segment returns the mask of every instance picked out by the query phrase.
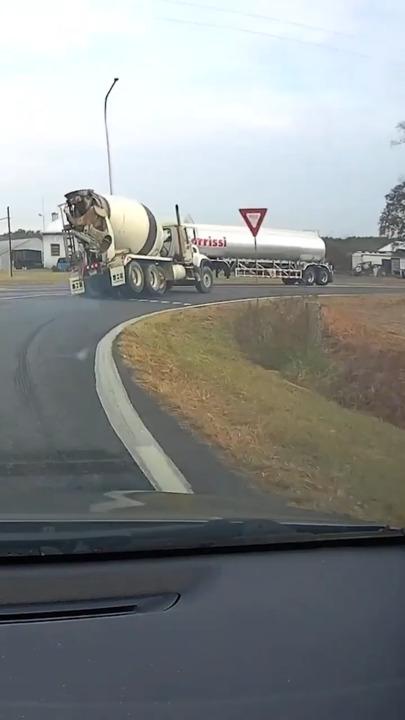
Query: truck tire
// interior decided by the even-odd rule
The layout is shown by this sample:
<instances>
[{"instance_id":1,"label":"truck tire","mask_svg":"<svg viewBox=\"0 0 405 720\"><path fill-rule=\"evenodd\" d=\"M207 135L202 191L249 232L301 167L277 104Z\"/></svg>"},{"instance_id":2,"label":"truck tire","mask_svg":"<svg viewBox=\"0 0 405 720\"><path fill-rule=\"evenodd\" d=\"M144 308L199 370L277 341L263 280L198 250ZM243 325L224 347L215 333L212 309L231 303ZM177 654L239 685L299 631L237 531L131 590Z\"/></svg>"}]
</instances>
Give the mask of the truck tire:
<instances>
[{"instance_id":1,"label":"truck tire","mask_svg":"<svg viewBox=\"0 0 405 720\"><path fill-rule=\"evenodd\" d=\"M208 265L203 265L200 269L200 280L196 280L196 288L198 292L206 294L210 292L212 288L214 280L213 272Z\"/></svg>"},{"instance_id":2,"label":"truck tire","mask_svg":"<svg viewBox=\"0 0 405 720\"><path fill-rule=\"evenodd\" d=\"M127 285L130 292L131 296L137 297L143 292L145 284L145 278L144 271L142 265L138 262L133 260L126 266L125 270Z\"/></svg>"},{"instance_id":3,"label":"truck tire","mask_svg":"<svg viewBox=\"0 0 405 720\"><path fill-rule=\"evenodd\" d=\"M106 294L105 289L105 285L104 278L100 275L93 276L88 276L84 277L85 292L83 296L92 299L99 299Z\"/></svg>"},{"instance_id":4,"label":"truck tire","mask_svg":"<svg viewBox=\"0 0 405 720\"><path fill-rule=\"evenodd\" d=\"M166 278L163 271L161 267L153 263L151 263L146 266L145 271L145 287L148 294L152 296L162 296L166 291L167 287L167 283Z\"/></svg>"},{"instance_id":5,"label":"truck tire","mask_svg":"<svg viewBox=\"0 0 405 720\"><path fill-rule=\"evenodd\" d=\"M282 281L284 285L288 286L295 285L297 282L298 281L294 278L282 278Z\"/></svg>"},{"instance_id":6,"label":"truck tire","mask_svg":"<svg viewBox=\"0 0 405 720\"><path fill-rule=\"evenodd\" d=\"M307 267L306 267L303 273L302 278L303 284L307 286L312 286L315 284L316 280L316 270L314 266L309 266Z\"/></svg>"},{"instance_id":7,"label":"truck tire","mask_svg":"<svg viewBox=\"0 0 405 720\"><path fill-rule=\"evenodd\" d=\"M326 286L329 282L330 277L329 276L329 272L327 268L325 267L319 267L317 268L316 269L316 284L320 286Z\"/></svg>"}]
</instances>

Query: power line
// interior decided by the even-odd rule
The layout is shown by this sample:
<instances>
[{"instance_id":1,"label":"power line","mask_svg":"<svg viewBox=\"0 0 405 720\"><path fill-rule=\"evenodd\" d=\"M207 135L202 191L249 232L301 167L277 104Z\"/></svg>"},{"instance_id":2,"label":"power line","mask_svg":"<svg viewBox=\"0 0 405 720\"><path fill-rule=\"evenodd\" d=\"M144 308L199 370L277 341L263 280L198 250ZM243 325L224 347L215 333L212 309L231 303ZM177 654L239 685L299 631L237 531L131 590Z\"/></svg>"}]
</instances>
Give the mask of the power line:
<instances>
[{"instance_id":1,"label":"power line","mask_svg":"<svg viewBox=\"0 0 405 720\"><path fill-rule=\"evenodd\" d=\"M337 30L334 30L323 27L296 21L288 20L264 14L244 12L233 9L227 9L216 6L192 2L188 0L161 0L159 1L174 5L202 9L209 11L219 13L230 14L253 19L266 20L264 21L279 23L320 32L325 32L331 34L351 38L355 36L353 34Z\"/></svg>"},{"instance_id":2,"label":"power line","mask_svg":"<svg viewBox=\"0 0 405 720\"><path fill-rule=\"evenodd\" d=\"M162 20L169 22L188 25L240 32L260 36L270 37L278 40L313 46L338 52L350 54L364 58L373 59L372 56L352 49L342 48L326 43L307 40L300 38L296 38L284 35L280 35L263 31L256 30L225 24L220 24L202 21L196 21L177 18L163 17Z\"/></svg>"}]
</instances>

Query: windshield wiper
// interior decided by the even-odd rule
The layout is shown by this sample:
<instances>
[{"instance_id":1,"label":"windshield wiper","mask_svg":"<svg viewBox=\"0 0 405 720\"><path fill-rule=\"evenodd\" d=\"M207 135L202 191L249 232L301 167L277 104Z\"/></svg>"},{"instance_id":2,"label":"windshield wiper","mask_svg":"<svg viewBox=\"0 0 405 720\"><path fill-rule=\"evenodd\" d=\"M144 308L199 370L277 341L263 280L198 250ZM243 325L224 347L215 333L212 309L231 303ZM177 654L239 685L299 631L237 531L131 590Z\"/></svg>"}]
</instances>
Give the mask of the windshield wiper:
<instances>
[{"instance_id":1,"label":"windshield wiper","mask_svg":"<svg viewBox=\"0 0 405 720\"><path fill-rule=\"evenodd\" d=\"M267 519L219 519L188 521L144 521L34 522L6 522L0 524L0 558L25 557L72 556L145 553L195 550L204 551L232 548L283 546L314 546L330 543L334 544L348 541L403 540L405 536L404 531L379 525L332 525L301 523L281 523Z\"/></svg>"},{"instance_id":2,"label":"windshield wiper","mask_svg":"<svg viewBox=\"0 0 405 720\"><path fill-rule=\"evenodd\" d=\"M295 530L291 530L272 520L247 520L209 519L208 520L128 521L123 520L105 521L34 522L4 522L0 524L0 557L20 556L71 555L82 554L150 552L159 550L200 549L249 543L296 534Z\"/></svg>"},{"instance_id":3,"label":"windshield wiper","mask_svg":"<svg viewBox=\"0 0 405 720\"><path fill-rule=\"evenodd\" d=\"M308 532L316 534L334 534L338 535L349 534L357 534L394 533L404 533L405 529L382 524L362 522L363 523L341 522L337 523L327 522L284 522L283 525L299 532Z\"/></svg>"}]
</instances>

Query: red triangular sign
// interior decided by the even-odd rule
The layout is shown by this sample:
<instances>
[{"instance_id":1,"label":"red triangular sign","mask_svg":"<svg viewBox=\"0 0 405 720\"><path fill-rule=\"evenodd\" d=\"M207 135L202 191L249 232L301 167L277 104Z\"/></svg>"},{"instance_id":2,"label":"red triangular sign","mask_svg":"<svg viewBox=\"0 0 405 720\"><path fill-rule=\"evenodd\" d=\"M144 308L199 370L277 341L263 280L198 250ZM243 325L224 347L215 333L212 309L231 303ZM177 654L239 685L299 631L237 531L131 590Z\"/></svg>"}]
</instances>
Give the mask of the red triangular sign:
<instances>
[{"instance_id":1,"label":"red triangular sign","mask_svg":"<svg viewBox=\"0 0 405 720\"><path fill-rule=\"evenodd\" d=\"M264 219L267 212L267 208L243 208L238 210L239 211L252 234L255 238L259 231Z\"/></svg>"}]
</instances>

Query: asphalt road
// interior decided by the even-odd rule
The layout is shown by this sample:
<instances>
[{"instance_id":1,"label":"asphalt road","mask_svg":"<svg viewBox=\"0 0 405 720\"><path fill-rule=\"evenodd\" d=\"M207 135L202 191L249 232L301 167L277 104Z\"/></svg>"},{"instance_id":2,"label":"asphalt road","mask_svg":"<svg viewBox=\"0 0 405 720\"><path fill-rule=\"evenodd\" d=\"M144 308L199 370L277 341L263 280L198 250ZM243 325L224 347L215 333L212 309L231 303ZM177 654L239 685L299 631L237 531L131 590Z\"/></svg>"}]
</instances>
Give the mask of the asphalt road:
<instances>
[{"instance_id":1,"label":"asphalt road","mask_svg":"<svg viewBox=\"0 0 405 720\"><path fill-rule=\"evenodd\" d=\"M71 297L54 288L0 290L0 330L2 341L0 357L0 511L7 514L72 512L87 510L111 494L132 490L150 490L149 483L135 464L109 425L96 393L94 374L94 356L97 343L108 330L122 321L165 308L247 297L273 295L311 294L312 289L280 286L222 286L216 286L211 295L200 295L192 289L174 289L163 301L140 300L124 301L104 300L100 301ZM340 283L319 290L324 294L405 292L405 285L344 284ZM192 452L188 445L181 448L173 426L163 424L166 435L173 428L173 447L176 455L189 453L188 461L192 467ZM203 480L200 476L196 492L204 490Z\"/></svg>"}]
</instances>

